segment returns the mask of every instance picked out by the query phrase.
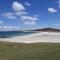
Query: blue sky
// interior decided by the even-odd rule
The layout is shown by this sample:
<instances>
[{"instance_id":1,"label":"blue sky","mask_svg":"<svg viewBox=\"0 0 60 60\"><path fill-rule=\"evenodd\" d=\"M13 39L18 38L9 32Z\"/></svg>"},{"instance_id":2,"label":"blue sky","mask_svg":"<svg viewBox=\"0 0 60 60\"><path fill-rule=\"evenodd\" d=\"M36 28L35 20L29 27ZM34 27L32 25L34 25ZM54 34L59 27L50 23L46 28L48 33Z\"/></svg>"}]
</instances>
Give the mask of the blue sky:
<instances>
[{"instance_id":1,"label":"blue sky","mask_svg":"<svg viewBox=\"0 0 60 60\"><path fill-rule=\"evenodd\" d=\"M10 29L14 29L12 28L17 29L24 29L22 30L27 29L35 29L40 28L51 27L60 28L60 0L0 0L0 28L3 29L1 28Z\"/></svg>"}]
</instances>

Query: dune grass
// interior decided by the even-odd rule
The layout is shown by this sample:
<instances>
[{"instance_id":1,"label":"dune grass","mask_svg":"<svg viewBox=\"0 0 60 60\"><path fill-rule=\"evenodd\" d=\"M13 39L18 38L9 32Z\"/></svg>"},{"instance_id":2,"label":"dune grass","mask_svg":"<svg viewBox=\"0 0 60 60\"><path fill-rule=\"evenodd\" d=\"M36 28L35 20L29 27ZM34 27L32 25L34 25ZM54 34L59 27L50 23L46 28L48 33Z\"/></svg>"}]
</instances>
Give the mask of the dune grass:
<instances>
[{"instance_id":1,"label":"dune grass","mask_svg":"<svg viewBox=\"0 0 60 60\"><path fill-rule=\"evenodd\" d=\"M60 60L60 44L58 43L40 43L30 44L16 43L2 42L0 42L0 60Z\"/></svg>"}]
</instances>

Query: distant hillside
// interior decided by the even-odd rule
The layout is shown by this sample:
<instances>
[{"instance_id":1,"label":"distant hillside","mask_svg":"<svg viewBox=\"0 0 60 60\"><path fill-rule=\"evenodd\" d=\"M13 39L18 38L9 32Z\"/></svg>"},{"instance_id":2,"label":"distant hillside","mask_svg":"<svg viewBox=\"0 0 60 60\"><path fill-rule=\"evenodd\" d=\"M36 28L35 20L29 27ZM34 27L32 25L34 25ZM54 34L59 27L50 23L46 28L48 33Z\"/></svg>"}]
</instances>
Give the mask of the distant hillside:
<instances>
[{"instance_id":1,"label":"distant hillside","mask_svg":"<svg viewBox=\"0 0 60 60\"><path fill-rule=\"evenodd\" d=\"M32 31L43 31L54 32L60 32L60 29L52 28L45 28L41 29L31 30Z\"/></svg>"}]
</instances>

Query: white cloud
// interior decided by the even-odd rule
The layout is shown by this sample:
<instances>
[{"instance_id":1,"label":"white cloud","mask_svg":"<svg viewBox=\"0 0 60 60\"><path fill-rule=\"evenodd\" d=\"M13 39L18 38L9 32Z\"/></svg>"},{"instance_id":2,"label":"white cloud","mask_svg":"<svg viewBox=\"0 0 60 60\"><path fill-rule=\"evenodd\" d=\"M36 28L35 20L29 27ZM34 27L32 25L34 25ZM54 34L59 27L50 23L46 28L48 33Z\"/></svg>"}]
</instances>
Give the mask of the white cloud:
<instances>
[{"instance_id":1,"label":"white cloud","mask_svg":"<svg viewBox=\"0 0 60 60\"><path fill-rule=\"evenodd\" d=\"M20 29L20 27L18 26L13 26L13 29Z\"/></svg>"},{"instance_id":2,"label":"white cloud","mask_svg":"<svg viewBox=\"0 0 60 60\"><path fill-rule=\"evenodd\" d=\"M27 24L36 24L36 22L38 19L38 15L30 16L27 15L29 14L25 11L26 9L25 8L21 3L17 2L13 2L12 7L14 11L14 13L10 12L5 13L2 15L6 18L13 19L19 18L20 16L20 21L21 19L22 23ZM10 26L6 27L8 26L4 26L4 28L17 28L19 27L14 27ZM31 4L27 2L26 3L27 6L31 6Z\"/></svg>"},{"instance_id":3,"label":"white cloud","mask_svg":"<svg viewBox=\"0 0 60 60\"><path fill-rule=\"evenodd\" d=\"M21 20L22 20L24 24L36 24L36 21L39 19L37 17L25 16L21 16Z\"/></svg>"},{"instance_id":4,"label":"white cloud","mask_svg":"<svg viewBox=\"0 0 60 60\"><path fill-rule=\"evenodd\" d=\"M3 16L10 19L16 19L16 18L13 13L4 13Z\"/></svg>"},{"instance_id":5,"label":"white cloud","mask_svg":"<svg viewBox=\"0 0 60 60\"><path fill-rule=\"evenodd\" d=\"M12 29L12 26L2 25L4 26L0 26L0 28L7 29Z\"/></svg>"},{"instance_id":6,"label":"white cloud","mask_svg":"<svg viewBox=\"0 0 60 60\"><path fill-rule=\"evenodd\" d=\"M60 24L53 24L56 26L60 26Z\"/></svg>"},{"instance_id":7,"label":"white cloud","mask_svg":"<svg viewBox=\"0 0 60 60\"><path fill-rule=\"evenodd\" d=\"M13 30L12 27L13 26L2 25L4 26L0 26L0 31L9 31Z\"/></svg>"},{"instance_id":8,"label":"white cloud","mask_svg":"<svg viewBox=\"0 0 60 60\"><path fill-rule=\"evenodd\" d=\"M21 3L17 2L13 2L12 7L14 11L24 11L25 9L25 8Z\"/></svg>"},{"instance_id":9,"label":"white cloud","mask_svg":"<svg viewBox=\"0 0 60 60\"><path fill-rule=\"evenodd\" d=\"M39 15L34 15L34 17L39 17Z\"/></svg>"},{"instance_id":10,"label":"white cloud","mask_svg":"<svg viewBox=\"0 0 60 60\"><path fill-rule=\"evenodd\" d=\"M18 26L6 25L1 25L0 27L0 31L1 31L5 30L3 31L7 30L5 31L17 30L21 28Z\"/></svg>"},{"instance_id":11,"label":"white cloud","mask_svg":"<svg viewBox=\"0 0 60 60\"><path fill-rule=\"evenodd\" d=\"M25 2L26 7L27 6L31 6L32 5L28 2Z\"/></svg>"},{"instance_id":12,"label":"white cloud","mask_svg":"<svg viewBox=\"0 0 60 60\"><path fill-rule=\"evenodd\" d=\"M7 28L12 29L12 26L8 26Z\"/></svg>"},{"instance_id":13,"label":"white cloud","mask_svg":"<svg viewBox=\"0 0 60 60\"><path fill-rule=\"evenodd\" d=\"M56 13L58 11L56 9L52 8L48 8L48 12L52 13Z\"/></svg>"},{"instance_id":14,"label":"white cloud","mask_svg":"<svg viewBox=\"0 0 60 60\"><path fill-rule=\"evenodd\" d=\"M7 29L9 27L7 26L3 26L4 29Z\"/></svg>"},{"instance_id":15,"label":"white cloud","mask_svg":"<svg viewBox=\"0 0 60 60\"><path fill-rule=\"evenodd\" d=\"M26 24L36 24L36 22L34 21L28 22L30 21L27 21L23 23Z\"/></svg>"},{"instance_id":16,"label":"white cloud","mask_svg":"<svg viewBox=\"0 0 60 60\"><path fill-rule=\"evenodd\" d=\"M2 28L2 27L1 25L0 28L0 32Z\"/></svg>"},{"instance_id":17,"label":"white cloud","mask_svg":"<svg viewBox=\"0 0 60 60\"><path fill-rule=\"evenodd\" d=\"M60 4L60 0L58 0L59 5Z\"/></svg>"},{"instance_id":18,"label":"white cloud","mask_svg":"<svg viewBox=\"0 0 60 60\"><path fill-rule=\"evenodd\" d=\"M26 12L16 12L15 14L18 16L25 15L29 14Z\"/></svg>"},{"instance_id":19,"label":"white cloud","mask_svg":"<svg viewBox=\"0 0 60 60\"><path fill-rule=\"evenodd\" d=\"M59 7L60 9L60 4Z\"/></svg>"},{"instance_id":20,"label":"white cloud","mask_svg":"<svg viewBox=\"0 0 60 60\"><path fill-rule=\"evenodd\" d=\"M24 20L28 20L35 21L39 19L37 17L25 16L21 16L21 19Z\"/></svg>"},{"instance_id":21,"label":"white cloud","mask_svg":"<svg viewBox=\"0 0 60 60\"><path fill-rule=\"evenodd\" d=\"M0 24L3 24L3 21L0 21Z\"/></svg>"},{"instance_id":22,"label":"white cloud","mask_svg":"<svg viewBox=\"0 0 60 60\"><path fill-rule=\"evenodd\" d=\"M58 6L60 9L60 0L58 0Z\"/></svg>"}]
</instances>

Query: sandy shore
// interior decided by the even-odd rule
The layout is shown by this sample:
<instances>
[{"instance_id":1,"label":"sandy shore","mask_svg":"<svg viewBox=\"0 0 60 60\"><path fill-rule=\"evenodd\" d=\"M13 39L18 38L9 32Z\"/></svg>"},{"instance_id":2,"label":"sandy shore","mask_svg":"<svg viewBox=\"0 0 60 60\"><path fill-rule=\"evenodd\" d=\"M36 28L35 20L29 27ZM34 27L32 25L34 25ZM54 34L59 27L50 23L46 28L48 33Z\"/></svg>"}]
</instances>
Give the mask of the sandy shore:
<instances>
[{"instance_id":1,"label":"sandy shore","mask_svg":"<svg viewBox=\"0 0 60 60\"><path fill-rule=\"evenodd\" d=\"M56 43L60 43L60 33L58 32L48 32L50 33L46 32L41 32L39 33L32 34L25 36L20 36L9 38L0 38L0 42L1 41L13 42L24 43L31 43L44 42Z\"/></svg>"}]
</instances>

